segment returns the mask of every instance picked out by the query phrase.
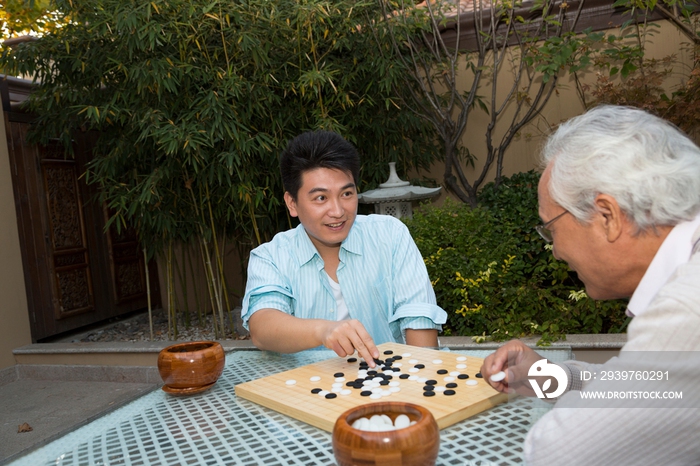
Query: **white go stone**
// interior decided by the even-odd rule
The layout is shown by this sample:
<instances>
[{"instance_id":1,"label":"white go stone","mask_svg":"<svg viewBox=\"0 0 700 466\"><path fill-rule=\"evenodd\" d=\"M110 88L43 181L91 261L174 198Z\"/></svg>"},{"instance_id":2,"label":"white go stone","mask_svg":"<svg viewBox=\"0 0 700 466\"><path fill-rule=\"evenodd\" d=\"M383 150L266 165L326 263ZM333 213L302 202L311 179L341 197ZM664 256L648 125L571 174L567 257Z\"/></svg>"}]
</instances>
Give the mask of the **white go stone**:
<instances>
[{"instance_id":1,"label":"white go stone","mask_svg":"<svg viewBox=\"0 0 700 466\"><path fill-rule=\"evenodd\" d=\"M407 415L403 414L401 414L395 419L394 424L397 430L398 429L404 428L409 426L410 424L410 419Z\"/></svg>"},{"instance_id":2,"label":"white go stone","mask_svg":"<svg viewBox=\"0 0 700 466\"><path fill-rule=\"evenodd\" d=\"M352 392L351 390L347 389L342 389L339 393L344 396L350 395Z\"/></svg>"},{"instance_id":3,"label":"white go stone","mask_svg":"<svg viewBox=\"0 0 700 466\"><path fill-rule=\"evenodd\" d=\"M310 376L310 381L315 382L322 380L320 376L312 376L311 378Z\"/></svg>"},{"instance_id":4,"label":"white go stone","mask_svg":"<svg viewBox=\"0 0 700 466\"><path fill-rule=\"evenodd\" d=\"M494 382L499 382L505 379L506 376L505 372L501 371L492 375L491 374L490 380Z\"/></svg>"},{"instance_id":5,"label":"white go stone","mask_svg":"<svg viewBox=\"0 0 700 466\"><path fill-rule=\"evenodd\" d=\"M346 379L343 377L337 377L336 379L335 377L335 382L340 383L344 382Z\"/></svg>"},{"instance_id":6,"label":"white go stone","mask_svg":"<svg viewBox=\"0 0 700 466\"><path fill-rule=\"evenodd\" d=\"M434 391L438 392L442 392L445 391L446 387L442 386L434 386Z\"/></svg>"},{"instance_id":7,"label":"white go stone","mask_svg":"<svg viewBox=\"0 0 700 466\"><path fill-rule=\"evenodd\" d=\"M419 369L418 369L414 367L415 368L411 368L410 367L409 372L414 373L419 372Z\"/></svg>"},{"instance_id":8,"label":"white go stone","mask_svg":"<svg viewBox=\"0 0 700 466\"><path fill-rule=\"evenodd\" d=\"M369 420L365 417L361 417L363 418L359 418L353 422L352 427L359 430L367 430L368 424L369 426Z\"/></svg>"},{"instance_id":9,"label":"white go stone","mask_svg":"<svg viewBox=\"0 0 700 466\"><path fill-rule=\"evenodd\" d=\"M466 369L467 367L467 365L465 364L457 364L456 367L458 369Z\"/></svg>"},{"instance_id":10,"label":"white go stone","mask_svg":"<svg viewBox=\"0 0 700 466\"><path fill-rule=\"evenodd\" d=\"M456 360L461 362L462 361L466 361L467 359L466 357L462 356L458 357L457 356Z\"/></svg>"},{"instance_id":11,"label":"white go stone","mask_svg":"<svg viewBox=\"0 0 700 466\"><path fill-rule=\"evenodd\" d=\"M460 375L460 372L458 371L453 371L448 374L451 376L456 377Z\"/></svg>"},{"instance_id":12,"label":"white go stone","mask_svg":"<svg viewBox=\"0 0 700 466\"><path fill-rule=\"evenodd\" d=\"M446 382L453 382L455 381L455 377L449 376L445 376L443 380Z\"/></svg>"},{"instance_id":13,"label":"white go stone","mask_svg":"<svg viewBox=\"0 0 700 466\"><path fill-rule=\"evenodd\" d=\"M388 390L393 393L399 392L401 390L400 387L396 386L388 388L390 389Z\"/></svg>"},{"instance_id":14,"label":"white go stone","mask_svg":"<svg viewBox=\"0 0 700 466\"><path fill-rule=\"evenodd\" d=\"M475 380L471 379L469 380L467 380L466 383L467 386L475 386L479 383Z\"/></svg>"},{"instance_id":15,"label":"white go stone","mask_svg":"<svg viewBox=\"0 0 700 466\"><path fill-rule=\"evenodd\" d=\"M400 382L396 381L392 381L388 383L390 387L395 387L400 385Z\"/></svg>"},{"instance_id":16,"label":"white go stone","mask_svg":"<svg viewBox=\"0 0 700 466\"><path fill-rule=\"evenodd\" d=\"M411 353L404 353L403 352L402 357L406 358L411 356Z\"/></svg>"},{"instance_id":17,"label":"white go stone","mask_svg":"<svg viewBox=\"0 0 700 466\"><path fill-rule=\"evenodd\" d=\"M418 360L414 359L412 359L408 361L410 364L414 364L418 363Z\"/></svg>"},{"instance_id":18,"label":"white go stone","mask_svg":"<svg viewBox=\"0 0 700 466\"><path fill-rule=\"evenodd\" d=\"M285 382L287 386L288 385L294 385L296 384L296 380L290 379Z\"/></svg>"},{"instance_id":19,"label":"white go stone","mask_svg":"<svg viewBox=\"0 0 700 466\"><path fill-rule=\"evenodd\" d=\"M442 364L443 362L443 361L439 359L436 359L432 361L434 365L435 364Z\"/></svg>"}]
</instances>

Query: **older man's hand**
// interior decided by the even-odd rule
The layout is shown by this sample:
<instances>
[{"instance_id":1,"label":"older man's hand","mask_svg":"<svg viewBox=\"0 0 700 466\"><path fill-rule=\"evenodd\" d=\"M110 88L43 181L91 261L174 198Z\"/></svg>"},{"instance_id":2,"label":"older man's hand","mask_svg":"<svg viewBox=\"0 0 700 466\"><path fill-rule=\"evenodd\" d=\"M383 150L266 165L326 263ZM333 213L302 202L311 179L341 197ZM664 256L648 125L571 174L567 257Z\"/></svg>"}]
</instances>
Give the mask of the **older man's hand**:
<instances>
[{"instance_id":1,"label":"older man's hand","mask_svg":"<svg viewBox=\"0 0 700 466\"><path fill-rule=\"evenodd\" d=\"M536 396L528 379L528 371L532 365L544 358L519 340L511 340L486 358L481 368L481 373L486 381L495 389L500 392L507 393L515 393L526 396ZM505 373L505 378L500 381L495 381L491 380L491 376L502 371Z\"/></svg>"}]
</instances>

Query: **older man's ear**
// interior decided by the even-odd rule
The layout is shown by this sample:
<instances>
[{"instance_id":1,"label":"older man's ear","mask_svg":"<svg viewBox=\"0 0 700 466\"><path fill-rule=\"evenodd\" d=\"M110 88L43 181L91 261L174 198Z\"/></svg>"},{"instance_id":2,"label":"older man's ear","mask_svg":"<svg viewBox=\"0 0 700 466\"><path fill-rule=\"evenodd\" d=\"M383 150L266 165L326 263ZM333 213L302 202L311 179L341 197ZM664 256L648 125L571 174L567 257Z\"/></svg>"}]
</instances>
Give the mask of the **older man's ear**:
<instances>
[{"instance_id":1,"label":"older man's ear","mask_svg":"<svg viewBox=\"0 0 700 466\"><path fill-rule=\"evenodd\" d=\"M630 225L617 202L612 196L605 194L600 194L595 197L596 215L597 219L604 230L607 240L611 243L617 241L625 229L625 227L629 227Z\"/></svg>"}]
</instances>

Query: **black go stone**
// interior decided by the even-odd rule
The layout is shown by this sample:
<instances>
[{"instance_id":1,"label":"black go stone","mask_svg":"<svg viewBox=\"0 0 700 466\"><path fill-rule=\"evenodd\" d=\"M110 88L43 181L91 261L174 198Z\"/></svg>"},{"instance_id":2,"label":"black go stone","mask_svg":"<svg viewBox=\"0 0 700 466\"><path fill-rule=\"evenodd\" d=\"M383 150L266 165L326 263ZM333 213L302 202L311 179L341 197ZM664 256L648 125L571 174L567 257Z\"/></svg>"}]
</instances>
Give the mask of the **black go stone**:
<instances>
[{"instance_id":1,"label":"black go stone","mask_svg":"<svg viewBox=\"0 0 700 466\"><path fill-rule=\"evenodd\" d=\"M396 355L392 357L394 358L392 359L397 360L401 360L403 357L400 355Z\"/></svg>"},{"instance_id":2,"label":"black go stone","mask_svg":"<svg viewBox=\"0 0 700 466\"><path fill-rule=\"evenodd\" d=\"M375 370L369 370L368 372L367 370L367 375L370 376L375 376L377 375L377 371Z\"/></svg>"},{"instance_id":3,"label":"black go stone","mask_svg":"<svg viewBox=\"0 0 700 466\"><path fill-rule=\"evenodd\" d=\"M383 365L384 363L385 362L379 359L374 359L375 364L379 365Z\"/></svg>"},{"instance_id":4,"label":"black go stone","mask_svg":"<svg viewBox=\"0 0 700 466\"><path fill-rule=\"evenodd\" d=\"M425 385L423 388L424 391L434 391L434 388L436 388L432 385Z\"/></svg>"},{"instance_id":5,"label":"black go stone","mask_svg":"<svg viewBox=\"0 0 700 466\"><path fill-rule=\"evenodd\" d=\"M455 395L456 392L453 390L448 389L448 390L443 391L444 395L450 396Z\"/></svg>"},{"instance_id":6,"label":"black go stone","mask_svg":"<svg viewBox=\"0 0 700 466\"><path fill-rule=\"evenodd\" d=\"M430 379L432 380L427 380L425 383L428 385L436 385L438 381Z\"/></svg>"},{"instance_id":7,"label":"black go stone","mask_svg":"<svg viewBox=\"0 0 700 466\"><path fill-rule=\"evenodd\" d=\"M313 388L312 390L311 388L311 393L316 394L317 394L323 390L320 388Z\"/></svg>"},{"instance_id":8,"label":"black go stone","mask_svg":"<svg viewBox=\"0 0 700 466\"><path fill-rule=\"evenodd\" d=\"M474 375L478 378L483 378L482 374L479 372Z\"/></svg>"},{"instance_id":9,"label":"black go stone","mask_svg":"<svg viewBox=\"0 0 700 466\"><path fill-rule=\"evenodd\" d=\"M389 380L393 379L393 375L390 375L382 374L385 380Z\"/></svg>"},{"instance_id":10,"label":"black go stone","mask_svg":"<svg viewBox=\"0 0 700 466\"><path fill-rule=\"evenodd\" d=\"M385 356L386 355L390 355L393 354L393 351L391 350L388 350L384 351Z\"/></svg>"},{"instance_id":11,"label":"black go stone","mask_svg":"<svg viewBox=\"0 0 700 466\"><path fill-rule=\"evenodd\" d=\"M364 361L360 362L359 366L362 368L366 368L368 367L368 363Z\"/></svg>"},{"instance_id":12,"label":"black go stone","mask_svg":"<svg viewBox=\"0 0 700 466\"><path fill-rule=\"evenodd\" d=\"M378 383L383 386L389 385L389 381L387 380L383 380Z\"/></svg>"},{"instance_id":13,"label":"black go stone","mask_svg":"<svg viewBox=\"0 0 700 466\"><path fill-rule=\"evenodd\" d=\"M470 378L469 377L469 375L467 374L459 374L457 377L462 380Z\"/></svg>"},{"instance_id":14,"label":"black go stone","mask_svg":"<svg viewBox=\"0 0 700 466\"><path fill-rule=\"evenodd\" d=\"M349 363L352 363L357 362L357 358L350 358L346 361Z\"/></svg>"},{"instance_id":15,"label":"black go stone","mask_svg":"<svg viewBox=\"0 0 700 466\"><path fill-rule=\"evenodd\" d=\"M448 373L448 370L444 369L441 369L437 371L437 374L443 375Z\"/></svg>"},{"instance_id":16,"label":"black go stone","mask_svg":"<svg viewBox=\"0 0 700 466\"><path fill-rule=\"evenodd\" d=\"M398 376L400 377L398 378L403 379L407 379L411 376L408 374L402 374Z\"/></svg>"},{"instance_id":17,"label":"black go stone","mask_svg":"<svg viewBox=\"0 0 700 466\"><path fill-rule=\"evenodd\" d=\"M393 369L389 366L383 366L381 370L384 371L392 370L393 372Z\"/></svg>"},{"instance_id":18,"label":"black go stone","mask_svg":"<svg viewBox=\"0 0 700 466\"><path fill-rule=\"evenodd\" d=\"M326 400L327 399L332 399L337 397L337 394L335 393L329 393L325 395Z\"/></svg>"},{"instance_id":19,"label":"black go stone","mask_svg":"<svg viewBox=\"0 0 700 466\"><path fill-rule=\"evenodd\" d=\"M370 396L372 393L371 391L365 390L361 392L360 395L364 397Z\"/></svg>"},{"instance_id":20,"label":"black go stone","mask_svg":"<svg viewBox=\"0 0 700 466\"><path fill-rule=\"evenodd\" d=\"M425 366L424 364L416 364L414 367L418 369L422 369L426 367Z\"/></svg>"},{"instance_id":21,"label":"black go stone","mask_svg":"<svg viewBox=\"0 0 700 466\"><path fill-rule=\"evenodd\" d=\"M458 384L456 383L448 383L447 385L446 383L446 388L457 388L458 386Z\"/></svg>"},{"instance_id":22,"label":"black go stone","mask_svg":"<svg viewBox=\"0 0 700 466\"><path fill-rule=\"evenodd\" d=\"M338 372L334 374L334 377L338 378L340 377L344 377L345 374L341 372Z\"/></svg>"},{"instance_id":23,"label":"black go stone","mask_svg":"<svg viewBox=\"0 0 700 466\"><path fill-rule=\"evenodd\" d=\"M423 396L429 397L434 396L435 396L435 392L431 390L427 390L423 392Z\"/></svg>"}]
</instances>

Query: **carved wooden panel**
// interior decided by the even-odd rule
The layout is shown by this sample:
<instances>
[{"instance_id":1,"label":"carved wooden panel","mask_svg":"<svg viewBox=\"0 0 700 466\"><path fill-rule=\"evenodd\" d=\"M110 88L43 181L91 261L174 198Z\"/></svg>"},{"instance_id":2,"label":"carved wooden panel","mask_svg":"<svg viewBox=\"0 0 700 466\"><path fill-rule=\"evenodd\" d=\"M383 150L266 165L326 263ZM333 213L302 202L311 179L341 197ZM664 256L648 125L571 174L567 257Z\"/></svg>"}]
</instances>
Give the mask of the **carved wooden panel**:
<instances>
[{"instance_id":1,"label":"carved wooden panel","mask_svg":"<svg viewBox=\"0 0 700 466\"><path fill-rule=\"evenodd\" d=\"M138 242L136 231L132 228L123 228L118 233L115 227L111 227L108 237L111 257L114 283L115 299L118 304L132 299L145 298L147 290L146 285L146 277L142 252ZM110 212L105 207L105 220Z\"/></svg>"},{"instance_id":2,"label":"carved wooden panel","mask_svg":"<svg viewBox=\"0 0 700 466\"><path fill-rule=\"evenodd\" d=\"M75 160L65 160L65 152L62 146L57 142L39 148L47 210L51 249L53 256L56 292L54 311L55 318L59 319L94 310L94 294L92 285L89 254L87 245L82 205L78 183L78 173Z\"/></svg>"}]
</instances>

